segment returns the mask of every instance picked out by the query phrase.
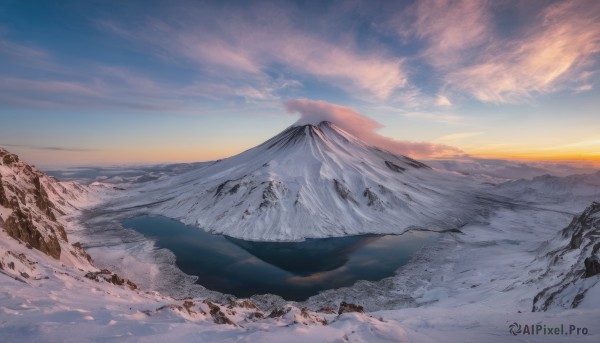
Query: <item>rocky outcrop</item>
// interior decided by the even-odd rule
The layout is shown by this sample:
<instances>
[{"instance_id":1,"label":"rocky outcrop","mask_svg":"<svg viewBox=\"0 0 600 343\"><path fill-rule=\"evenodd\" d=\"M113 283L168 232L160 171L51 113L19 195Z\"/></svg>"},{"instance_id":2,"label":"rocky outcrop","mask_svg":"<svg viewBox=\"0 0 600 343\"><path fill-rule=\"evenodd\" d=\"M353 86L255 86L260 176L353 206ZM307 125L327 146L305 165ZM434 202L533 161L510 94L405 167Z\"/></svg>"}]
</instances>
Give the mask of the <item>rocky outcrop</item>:
<instances>
[{"instance_id":1,"label":"rocky outcrop","mask_svg":"<svg viewBox=\"0 0 600 343\"><path fill-rule=\"evenodd\" d=\"M405 163L406 163L414 168L419 169L430 169L432 168L423 163L413 159L406 156L404 156Z\"/></svg>"},{"instance_id":2,"label":"rocky outcrop","mask_svg":"<svg viewBox=\"0 0 600 343\"><path fill-rule=\"evenodd\" d=\"M364 313L364 309L363 306L356 305L351 303L341 302L339 307L338 314L339 315L346 313L355 312Z\"/></svg>"},{"instance_id":3,"label":"rocky outcrop","mask_svg":"<svg viewBox=\"0 0 600 343\"><path fill-rule=\"evenodd\" d=\"M6 195L6 190L5 192L2 179L2 175L0 173L0 206L8 208L9 206L9 201Z\"/></svg>"},{"instance_id":4,"label":"rocky outcrop","mask_svg":"<svg viewBox=\"0 0 600 343\"><path fill-rule=\"evenodd\" d=\"M101 270L96 272L89 272L84 275L87 278L99 282L102 280L106 282L114 284L120 286L125 286L132 290L138 289L137 285L129 280L120 277L116 274L106 269Z\"/></svg>"},{"instance_id":5,"label":"rocky outcrop","mask_svg":"<svg viewBox=\"0 0 600 343\"><path fill-rule=\"evenodd\" d=\"M394 163L389 161L385 161L385 165L391 170L398 173L401 173L407 170L404 168Z\"/></svg>"},{"instance_id":6,"label":"rocky outcrop","mask_svg":"<svg viewBox=\"0 0 600 343\"><path fill-rule=\"evenodd\" d=\"M210 310L210 315L212 316L213 320L216 324L226 324L230 325L237 326L236 324L231 321L227 315L221 311L221 308L217 305L209 301L204 302L207 304Z\"/></svg>"},{"instance_id":7,"label":"rocky outcrop","mask_svg":"<svg viewBox=\"0 0 600 343\"><path fill-rule=\"evenodd\" d=\"M285 193L287 189L283 183L276 181L272 180L268 182L268 185L263 192L262 197L262 201L260 205L259 204L259 209L266 209L275 207L279 202L279 198L280 200L279 194Z\"/></svg>"},{"instance_id":8,"label":"rocky outcrop","mask_svg":"<svg viewBox=\"0 0 600 343\"><path fill-rule=\"evenodd\" d=\"M47 194L45 190L40 181L40 177L37 175L33 178L33 182L34 188L33 193L37 207L50 219L53 221L56 221L56 218L52 210L53 210L54 206L49 199Z\"/></svg>"},{"instance_id":9,"label":"rocky outcrop","mask_svg":"<svg viewBox=\"0 0 600 343\"><path fill-rule=\"evenodd\" d=\"M9 167L11 167L15 162L19 162L19 159L17 155L9 153L9 152L5 150L0 148L0 156L2 163L3 164Z\"/></svg>"},{"instance_id":10,"label":"rocky outcrop","mask_svg":"<svg viewBox=\"0 0 600 343\"><path fill-rule=\"evenodd\" d=\"M17 156L0 147L0 165L4 167L0 174L0 207L4 208L3 214L4 218L0 218L0 224L8 236L12 237L30 248L36 249L56 259L60 259L62 252L66 249L77 258L82 257L87 258L82 249L78 249L68 245L67 234L62 222L57 219L57 215L63 215L69 206L69 199L74 199L86 191L78 184L70 184L69 189L65 188L64 184L20 160Z\"/></svg>"},{"instance_id":11,"label":"rocky outcrop","mask_svg":"<svg viewBox=\"0 0 600 343\"><path fill-rule=\"evenodd\" d=\"M545 311L555 307L570 308L576 308L584 301L586 292L593 287L600 287L600 203L593 202L583 213L575 217L569 225L561 231L556 240L566 242L541 257L549 261L547 269L539 282L548 279L554 280L558 277L559 282L554 282L536 295L533 301L533 311Z\"/></svg>"},{"instance_id":12,"label":"rocky outcrop","mask_svg":"<svg viewBox=\"0 0 600 343\"><path fill-rule=\"evenodd\" d=\"M342 182L336 179L334 179L334 185L335 189L338 194L342 199L347 200L355 204L359 204L357 202L352 196L350 189Z\"/></svg>"},{"instance_id":13,"label":"rocky outcrop","mask_svg":"<svg viewBox=\"0 0 600 343\"><path fill-rule=\"evenodd\" d=\"M588 278L600 274L600 261L597 256L593 256L591 257L587 257L584 261L585 271L583 277L584 278Z\"/></svg>"},{"instance_id":14,"label":"rocky outcrop","mask_svg":"<svg viewBox=\"0 0 600 343\"><path fill-rule=\"evenodd\" d=\"M363 196L367 198L368 202L368 206L370 206L379 210L382 210L384 207L383 203L379 196L373 191L369 188L366 188L364 192L363 191Z\"/></svg>"},{"instance_id":15,"label":"rocky outcrop","mask_svg":"<svg viewBox=\"0 0 600 343\"><path fill-rule=\"evenodd\" d=\"M51 235L45 238L33 223L31 215L22 211L19 207L12 212L3 225L3 227L9 236L22 242L56 259L59 259L61 254L61 248L56 235Z\"/></svg>"}]
</instances>

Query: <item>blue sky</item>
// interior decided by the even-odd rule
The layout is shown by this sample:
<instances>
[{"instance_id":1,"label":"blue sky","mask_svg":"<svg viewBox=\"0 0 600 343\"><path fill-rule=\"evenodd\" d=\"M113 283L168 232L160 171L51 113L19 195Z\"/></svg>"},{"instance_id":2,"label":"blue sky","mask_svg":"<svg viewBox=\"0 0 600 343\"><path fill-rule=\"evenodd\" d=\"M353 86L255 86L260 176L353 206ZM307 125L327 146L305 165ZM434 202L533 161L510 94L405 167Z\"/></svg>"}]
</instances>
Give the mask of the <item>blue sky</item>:
<instances>
[{"instance_id":1,"label":"blue sky","mask_svg":"<svg viewBox=\"0 0 600 343\"><path fill-rule=\"evenodd\" d=\"M600 97L598 91L598 53L600 49L600 4L596 1L438 1L406 2L372 1L225 2L177 1L3 1L0 7L0 145L39 165L56 165L194 161L227 157L257 144L295 122L302 113L290 111L289 102L305 100L304 110L336 111L337 121L357 115L378 123L370 128L372 135L385 136L391 149L420 158L464 156L530 159L600 161Z\"/></svg>"}]
</instances>

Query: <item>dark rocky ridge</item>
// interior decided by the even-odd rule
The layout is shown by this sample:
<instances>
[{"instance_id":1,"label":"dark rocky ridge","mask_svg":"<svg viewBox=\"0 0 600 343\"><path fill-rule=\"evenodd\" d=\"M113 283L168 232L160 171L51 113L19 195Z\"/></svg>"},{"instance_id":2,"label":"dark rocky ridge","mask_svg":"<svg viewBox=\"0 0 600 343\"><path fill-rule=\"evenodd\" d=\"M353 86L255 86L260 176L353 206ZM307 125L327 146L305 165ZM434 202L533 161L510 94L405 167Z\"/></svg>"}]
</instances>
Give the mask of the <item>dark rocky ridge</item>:
<instances>
[{"instance_id":1,"label":"dark rocky ridge","mask_svg":"<svg viewBox=\"0 0 600 343\"><path fill-rule=\"evenodd\" d=\"M560 238L570 240L567 244L548 253L543 257L550 261L548 268L543 277L552 273L557 273L566 268L566 272L561 273L560 281L544 289L535 296L533 302L533 311L546 311L553 307L576 308L584 298L588 289L600 281L600 203L594 202L584 211L573 219L569 225L560 232ZM575 262L568 262L566 255L571 253L575 250L577 258ZM585 278L593 282L583 282ZM572 297L568 294L576 294Z\"/></svg>"}]
</instances>

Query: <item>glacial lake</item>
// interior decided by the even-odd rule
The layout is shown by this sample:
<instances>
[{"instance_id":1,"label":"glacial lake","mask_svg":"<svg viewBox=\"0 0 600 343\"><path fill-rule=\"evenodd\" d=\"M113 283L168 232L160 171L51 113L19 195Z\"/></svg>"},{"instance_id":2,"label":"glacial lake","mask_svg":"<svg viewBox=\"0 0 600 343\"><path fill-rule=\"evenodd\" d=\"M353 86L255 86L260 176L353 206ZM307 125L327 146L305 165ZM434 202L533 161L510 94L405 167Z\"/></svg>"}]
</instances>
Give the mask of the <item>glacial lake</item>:
<instances>
[{"instance_id":1,"label":"glacial lake","mask_svg":"<svg viewBox=\"0 0 600 343\"><path fill-rule=\"evenodd\" d=\"M433 234L425 232L410 232L400 235L365 235L336 238L310 239L300 242L258 242L241 240L227 236L208 233L202 230L165 217L151 216L141 216L124 220L122 224L126 228L132 229L155 241L156 247L170 250L176 257L176 266L185 273L199 277L197 283L209 289L241 297L248 297L255 294L277 294L287 300L302 301L323 290L353 285L357 280L367 280L376 281L394 275L395 271L410 260L414 253L424 244L433 238Z\"/></svg>"}]
</instances>

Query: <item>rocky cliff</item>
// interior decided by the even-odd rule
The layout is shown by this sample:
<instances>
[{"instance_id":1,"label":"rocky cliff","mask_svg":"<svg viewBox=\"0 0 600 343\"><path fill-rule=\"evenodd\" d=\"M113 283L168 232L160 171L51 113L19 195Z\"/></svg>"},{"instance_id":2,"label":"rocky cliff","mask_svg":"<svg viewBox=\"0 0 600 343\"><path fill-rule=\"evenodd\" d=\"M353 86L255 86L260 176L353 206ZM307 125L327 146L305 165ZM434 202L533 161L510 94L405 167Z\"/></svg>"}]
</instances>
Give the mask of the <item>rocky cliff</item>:
<instances>
[{"instance_id":1,"label":"rocky cliff","mask_svg":"<svg viewBox=\"0 0 600 343\"><path fill-rule=\"evenodd\" d=\"M60 218L73 209L84 200L89 191L86 187L72 182L64 183L48 176L34 167L20 160L18 156L0 148L0 227L6 234L30 249L36 249L53 258L65 262L73 258L78 260L82 258L87 259L81 248L69 244L64 221ZM67 250L70 256L61 258Z\"/></svg>"},{"instance_id":2,"label":"rocky cliff","mask_svg":"<svg viewBox=\"0 0 600 343\"><path fill-rule=\"evenodd\" d=\"M541 281L550 284L536 295L533 302L533 311L544 311L554 308L576 308L587 303L591 306L593 301L598 301L591 294L600 292L600 203L594 202L561 231L555 239L547 243L545 250L549 251L538 258L550 261Z\"/></svg>"}]
</instances>

